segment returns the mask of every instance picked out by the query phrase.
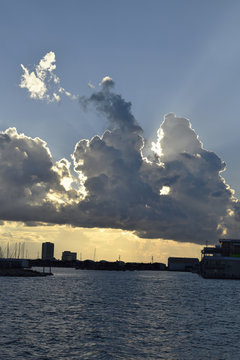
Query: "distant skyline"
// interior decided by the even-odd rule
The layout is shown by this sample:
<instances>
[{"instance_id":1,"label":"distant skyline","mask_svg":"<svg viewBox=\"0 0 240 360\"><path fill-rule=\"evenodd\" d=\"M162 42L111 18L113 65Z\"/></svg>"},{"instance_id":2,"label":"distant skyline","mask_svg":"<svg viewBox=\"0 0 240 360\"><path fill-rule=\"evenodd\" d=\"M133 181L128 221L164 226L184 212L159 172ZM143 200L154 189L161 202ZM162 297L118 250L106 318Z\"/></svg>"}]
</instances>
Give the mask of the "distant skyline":
<instances>
[{"instance_id":1,"label":"distant skyline","mask_svg":"<svg viewBox=\"0 0 240 360\"><path fill-rule=\"evenodd\" d=\"M219 176L219 172L234 191L237 199L240 195L240 176L238 155L240 151L238 132L240 125L238 110L240 93L239 84L240 45L238 40L240 31L239 17L240 5L239 1L123 1L119 3L111 1L43 1L40 8L34 1L9 1L1 2L0 24L2 49L0 94L2 100L0 126L2 132L1 219L14 221L4 223L0 232L0 241L27 241L34 252L44 235L48 237L45 241L61 240L60 251L66 250L82 252L92 247L109 260L120 252L133 255L127 261L148 257L153 252L162 251L162 261L168 256L167 241L176 241L173 256L179 254L190 243L203 244L207 241L215 242L219 235L237 236L239 229L239 203L232 198L232 193ZM57 223L59 225L45 227L39 223ZM196 245L192 245L189 255L196 254ZM146 145L141 159L141 140ZM164 171L158 171L161 160L165 165ZM72 245L69 249L65 244L64 235ZM94 237L102 238L96 246ZM144 155L153 163L145 162ZM164 119L167 113L176 113ZM155 154L160 160L154 163ZM166 135L162 139L161 130Z\"/></svg>"}]
</instances>

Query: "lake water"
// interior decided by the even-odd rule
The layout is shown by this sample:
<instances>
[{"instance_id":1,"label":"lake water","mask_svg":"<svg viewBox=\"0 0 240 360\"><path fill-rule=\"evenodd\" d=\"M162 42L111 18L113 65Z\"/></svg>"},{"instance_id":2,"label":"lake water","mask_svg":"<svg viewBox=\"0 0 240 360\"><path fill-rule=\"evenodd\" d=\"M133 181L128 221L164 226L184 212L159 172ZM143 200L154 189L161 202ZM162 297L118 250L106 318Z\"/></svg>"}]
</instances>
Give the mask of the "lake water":
<instances>
[{"instance_id":1,"label":"lake water","mask_svg":"<svg viewBox=\"0 0 240 360\"><path fill-rule=\"evenodd\" d=\"M232 280L206 280L195 274L171 272L128 272L86 271L70 269L53 269L55 276L44 278L19 278L1 277L0 312L0 359L36 359L40 360L83 359L184 359L240 359L240 281Z\"/></svg>"}]
</instances>

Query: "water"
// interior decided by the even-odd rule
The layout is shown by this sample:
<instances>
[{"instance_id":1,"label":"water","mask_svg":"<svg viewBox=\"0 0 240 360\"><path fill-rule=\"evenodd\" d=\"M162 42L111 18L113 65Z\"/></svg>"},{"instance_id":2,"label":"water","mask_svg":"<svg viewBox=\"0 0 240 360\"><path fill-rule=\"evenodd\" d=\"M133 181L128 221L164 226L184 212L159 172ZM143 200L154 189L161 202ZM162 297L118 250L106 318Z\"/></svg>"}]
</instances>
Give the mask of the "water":
<instances>
[{"instance_id":1,"label":"water","mask_svg":"<svg viewBox=\"0 0 240 360\"><path fill-rule=\"evenodd\" d=\"M85 271L70 269L54 269L55 276L44 278L0 278L1 287L0 302L0 359L35 359L39 360L86 359L135 359L240 359L239 329L240 325L240 281L228 280L205 280L195 274L170 272L127 272Z\"/></svg>"}]
</instances>

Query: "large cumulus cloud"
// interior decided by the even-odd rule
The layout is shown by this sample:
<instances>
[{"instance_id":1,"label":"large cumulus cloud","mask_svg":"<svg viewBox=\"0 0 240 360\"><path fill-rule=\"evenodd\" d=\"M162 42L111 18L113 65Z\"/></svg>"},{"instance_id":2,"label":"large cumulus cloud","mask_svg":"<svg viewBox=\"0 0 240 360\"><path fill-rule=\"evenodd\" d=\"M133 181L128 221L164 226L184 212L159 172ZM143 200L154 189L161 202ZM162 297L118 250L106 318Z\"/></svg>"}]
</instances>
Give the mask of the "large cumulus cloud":
<instances>
[{"instance_id":1,"label":"large cumulus cloud","mask_svg":"<svg viewBox=\"0 0 240 360\"><path fill-rule=\"evenodd\" d=\"M34 139L18 133L15 128L10 128L0 134L0 205L0 216L2 220L37 221L42 221L51 222L55 217L61 203L69 203L80 196L75 189L68 191L64 185L65 182L69 181L72 177L69 170L69 163L65 158L54 164L49 150L44 141L38 138Z\"/></svg>"},{"instance_id":2,"label":"large cumulus cloud","mask_svg":"<svg viewBox=\"0 0 240 360\"><path fill-rule=\"evenodd\" d=\"M124 132L118 128L105 132L102 137L95 137L90 141L83 140L78 143L74 153L75 169L84 173L87 178L85 186L89 196L79 205L81 209L89 212L96 221L96 226L117 227L135 231L139 236L170 239L202 243L206 241L213 242L226 231L226 218L233 203L232 192L219 174L224 170L225 165L215 154L204 149L201 144L187 119L178 118L171 114L166 116L160 128L158 141L154 148L160 150L151 157L151 161L143 157L142 152L144 141L142 137L135 132ZM167 192L160 190L166 188Z\"/></svg>"},{"instance_id":3,"label":"large cumulus cloud","mask_svg":"<svg viewBox=\"0 0 240 360\"><path fill-rule=\"evenodd\" d=\"M145 142L142 129L131 112L131 104L113 91L114 83L110 77L106 77L102 80L100 90L92 93L90 97L80 97L80 104L87 109L90 105L106 117L110 125L110 129L100 136L96 135L90 140L83 139L78 142L72 155L74 170L70 171L70 163L65 158L54 164L49 150L44 142L38 138L33 139L17 134L16 130L10 129L1 134L0 141L1 170L0 175L0 218L4 220L40 221L86 227L119 228L134 231L140 236L148 238L162 238L203 244L207 241L214 244L219 236L234 236L239 229L240 209L239 202L233 198L233 193L222 177L221 172L225 170L225 165L215 153L205 150L187 119L177 117L173 114L168 114L159 128L157 139L147 157L143 155Z\"/></svg>"}]
</instances>

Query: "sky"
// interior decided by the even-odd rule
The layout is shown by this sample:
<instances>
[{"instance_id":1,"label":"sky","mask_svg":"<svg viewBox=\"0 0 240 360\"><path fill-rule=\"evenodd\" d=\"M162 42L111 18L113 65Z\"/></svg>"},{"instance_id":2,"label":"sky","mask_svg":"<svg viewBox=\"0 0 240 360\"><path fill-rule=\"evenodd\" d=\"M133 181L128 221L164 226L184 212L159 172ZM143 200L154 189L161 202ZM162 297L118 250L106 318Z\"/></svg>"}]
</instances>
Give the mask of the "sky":
<instances>
[{"instance_id":1,"label":"sky","mask_svg":"<svg viewBox=\"0 0 240 360\"><path fill-rule=\"evenodd\" d=\"M1 158L0 213L0 246L4 249L7 243L25 242L31 256L35 258L42 241L54 241L56 258L65 250L75 251L84 258L92 258L96 248L97 258L111 260L120 258L125 261L150 261L152 255L158 261L166 261L168 256L200 256L200 248L207 243L216 244L218 237L238 237L240 206L239 136L240 56L239 34L240 30L239 16L240 6L238 1L155 0L127 1L42 1L41 5L35 1L2 0L0 16L1 66L0 154Z\"/></svg>"}]
</instances>

